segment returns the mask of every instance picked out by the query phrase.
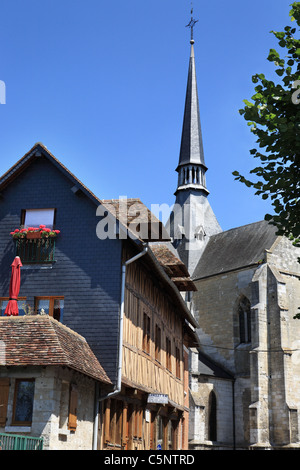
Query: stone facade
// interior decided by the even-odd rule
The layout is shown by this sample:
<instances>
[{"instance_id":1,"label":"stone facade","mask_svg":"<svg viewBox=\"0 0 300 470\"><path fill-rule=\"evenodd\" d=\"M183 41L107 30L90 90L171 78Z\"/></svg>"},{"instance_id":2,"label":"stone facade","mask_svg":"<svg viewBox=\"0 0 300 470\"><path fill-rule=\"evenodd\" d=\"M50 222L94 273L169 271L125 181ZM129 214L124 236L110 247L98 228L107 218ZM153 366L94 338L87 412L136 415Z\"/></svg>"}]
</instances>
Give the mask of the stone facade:
<instances>
[{"instance_id":1,"label":"stone facade","mask_svg":"<svg viewBox=\"0 0 300 470\"><path fill-rule=\"evenodd\" d=\"M300 321L293 318L300 305L300 264L296 261L300 253L286 238L277 237L271 247L266 247L256 266L250 265L226 271L226 265L222 271L195 281L198 290L194 295L193 304L200 327L198 332L202 351L234 377L231 389L228 380L218 377L212 372L206 376L201 370L202 362L194 360L192 364L191 388L196 398L194 422L198 420L198 425L190 428L190 445L194 448L204 448L208 445L207 441L208 397L211 389L215 391L217 403L217 440L209 444L216 448L227 446L240 449L257 448L299 448L299 417L300 401L299 397L300 365ZM245 299L249 299L249 336L245 339L241 331L245 326L241 305L246 305ZM233 412L224 418L225 410L231 408ZM220 258L224 246L220 248Z\"/></svg>"},{"instance_id":2,"label":"stone facade","mask_svg":"<svg viewBox=\"0 0 300 470\"><path fill-rule=\"evenodd\" d=\"M42 368L38 367L6 368L2 367L0 371L0 378L5 377L10 379L6 426L0 428L0 432L36 437L44 437L44 450L92 450L94 416L95 380L66 368L56 367L50 367ZM34 379L34 395L32 421L31 426L13 426L12 422L16 379ZM77 424L76 431L69 431L68 424L69 396L71 383L76 383L78 393Z\"/></svg>"}]
</instances>

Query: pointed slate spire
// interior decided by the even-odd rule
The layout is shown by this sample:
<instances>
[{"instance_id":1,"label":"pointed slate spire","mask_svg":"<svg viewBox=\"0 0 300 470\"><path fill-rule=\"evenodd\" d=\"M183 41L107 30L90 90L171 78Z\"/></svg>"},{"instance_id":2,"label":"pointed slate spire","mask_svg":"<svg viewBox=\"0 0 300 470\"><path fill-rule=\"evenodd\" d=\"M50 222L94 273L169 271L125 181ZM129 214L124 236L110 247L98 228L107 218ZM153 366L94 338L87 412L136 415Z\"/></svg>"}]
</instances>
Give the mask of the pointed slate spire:
<instances>
[{"instance_id":1,"label":"pointed slate spire","mask_svg":"<svg viewBox=\"0 0 300 470\"><path fill-rule=\"evenodd\" d=\"M191 46L186 94L184 115L181 142L179 161L178 166L176 170L179 174L177 191L190 188L202 190L207 194L209 193L206 187L205 175L207 168L205 164L201 127L198 95L195 63L194 48L194 40L190 39Z\"/></svg>"},{"instance_id":2,"label":"pointed slate spire","mask_svg":"<svg viewBox=\"0 0 300 470\"><path fill-rule=\"evenodd\" d=\"M179 161L176 171L178 172L178 186L175 193L176 197L174 206L166 225L172 239L172 243L177 255L185 263L191 277L204 251L208 241L211 236L222 231L217 219L210 205L208 198L209 192L206 187L205 175L207 168L205 164L200 119L194 51L193 28L196 21L192 18L188 26L191 28L191 46L183 123Z\"/></svg>"}]
</instances>

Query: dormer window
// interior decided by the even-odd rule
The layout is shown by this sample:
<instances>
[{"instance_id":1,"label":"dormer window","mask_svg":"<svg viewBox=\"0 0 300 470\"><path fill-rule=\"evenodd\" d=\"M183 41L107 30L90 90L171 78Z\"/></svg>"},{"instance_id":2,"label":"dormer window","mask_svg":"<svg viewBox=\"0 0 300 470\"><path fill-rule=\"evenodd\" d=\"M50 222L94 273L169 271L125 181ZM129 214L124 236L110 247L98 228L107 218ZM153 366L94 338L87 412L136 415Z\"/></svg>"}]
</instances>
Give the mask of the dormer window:
<instances>
[{"instance_id":1,"label":"dormer window","mask_svg":"<svg viewBox=\"0 0 300 470\"><path fill-rule=\"evenodd\" d=\"M194 235L196 239L203 241L205 236L206 236L205 230L204 229L202 225L201 225L197 227L196 228L195 233Z\"/></svg>"}]
</instances>

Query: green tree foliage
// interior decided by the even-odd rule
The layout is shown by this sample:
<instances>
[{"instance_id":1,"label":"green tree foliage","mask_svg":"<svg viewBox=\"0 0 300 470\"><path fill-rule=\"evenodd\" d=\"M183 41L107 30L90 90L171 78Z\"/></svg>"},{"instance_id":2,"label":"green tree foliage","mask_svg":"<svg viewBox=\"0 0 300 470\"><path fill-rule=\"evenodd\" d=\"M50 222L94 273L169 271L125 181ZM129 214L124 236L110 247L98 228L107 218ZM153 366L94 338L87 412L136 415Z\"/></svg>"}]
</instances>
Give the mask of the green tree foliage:
<instances>
[{"instance_id":1,"label":"green tree foliage","mask_svg":"<svg viewBox=\"0 0 300 470\"><path fill-rule=\"evenodd\" d=\"M239 111L251 127L251 131L257 138L256 142L257 148L250 149L250 154L258 160L258 165L249 173L255 175L255 181L251 181L243 176L237 171L232 172L236 179L248 186L257 189L255 193L265 199L269 198L274 209L274 214L267 214L264 218L277 227L279 235L287 236L293 240L294 244L300 246L300 104L300 40L294 36L299 32L300 20L300 2L294 2L291 6L290 16L296 27L286 26L283 32L270 31L277 38L281 53L271 48L267 59L274 64L276 73L278 77L278 83L268 80L264 74L257 74L252 77L252 81L255 85L255 93L252 97L252 102L244 99L245 107Z\"/></svg>"}]
</instances>

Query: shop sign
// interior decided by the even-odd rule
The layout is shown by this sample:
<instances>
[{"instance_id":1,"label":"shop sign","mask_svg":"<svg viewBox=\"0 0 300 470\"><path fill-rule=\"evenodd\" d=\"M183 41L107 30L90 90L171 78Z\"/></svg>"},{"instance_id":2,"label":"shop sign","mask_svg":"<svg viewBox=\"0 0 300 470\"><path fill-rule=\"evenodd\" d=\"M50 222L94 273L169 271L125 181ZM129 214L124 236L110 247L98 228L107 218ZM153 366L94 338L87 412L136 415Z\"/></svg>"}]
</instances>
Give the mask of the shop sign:
<instances>
[{"instance_id":1,"label":"shop sign","mask_svg":"<svg viewBox=\"0 0 300 470\"><path fill-rule=\"evenodd\" d=\"M147 401L148 403L159 404L168 404L168 395L164 394L149 394L148 397Z\"/></svg>"}]
</instances>

